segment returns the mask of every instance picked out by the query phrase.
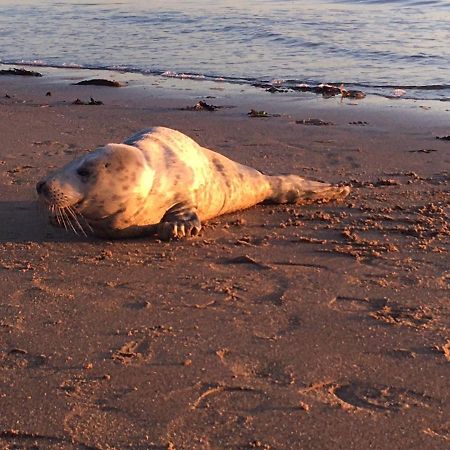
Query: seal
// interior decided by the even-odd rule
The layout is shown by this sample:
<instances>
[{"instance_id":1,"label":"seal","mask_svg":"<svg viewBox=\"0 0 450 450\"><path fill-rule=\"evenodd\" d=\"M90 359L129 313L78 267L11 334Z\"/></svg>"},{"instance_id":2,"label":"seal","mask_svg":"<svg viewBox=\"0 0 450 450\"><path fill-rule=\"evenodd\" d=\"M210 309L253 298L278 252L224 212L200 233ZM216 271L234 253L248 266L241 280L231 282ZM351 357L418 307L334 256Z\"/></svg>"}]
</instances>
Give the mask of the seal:
<instances>
[{"instance_id":1,"label":"seal","mask_svg":"<svg viewBox=\"0 0 450 450\"><path fill-rule=\"evenodd\" d=\"M262 202L302 204L340 199L348 195L350 188L305 179L295 175L268 176L252 168L231 160L220 154L201 146L189 137L175 130L162 127L155 127L141 131L119 144L108 144L74 160L37 183L36 188L39 199L49 213L51 223L85 235L89 231L97 236L112 239L145 236L156 233L163 240L197 235L200 231L202 222L218 216L247 208Z\"/></svg>"}]
</instances>

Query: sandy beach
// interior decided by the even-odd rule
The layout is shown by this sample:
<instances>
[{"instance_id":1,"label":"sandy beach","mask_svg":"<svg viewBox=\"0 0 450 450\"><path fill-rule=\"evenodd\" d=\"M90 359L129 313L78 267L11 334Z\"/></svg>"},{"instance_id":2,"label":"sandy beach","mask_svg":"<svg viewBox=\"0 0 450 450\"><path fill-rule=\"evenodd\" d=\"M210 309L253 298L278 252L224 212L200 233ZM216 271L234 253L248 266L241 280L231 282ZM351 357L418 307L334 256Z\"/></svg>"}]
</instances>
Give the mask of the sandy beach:
<instances>
[{"instance_id":1,"label":"sandy beach","mask_svg":"<svg viewBox=\"0 0 450 450\"><path fill-rule=\"evenodd\" d=\"M318 96L272 94L251 87L223 89L220 84L156 78L144 87L136 82L121 88L71 85L82 78L47 69L42 78L0 76L0 288L3 293L0 305L0 447L4 449L267 449L445 449L450 445L450 351L448 190L450 159L450 141L435 139L450 134L450 103L441 102L439 109L424 102L380 99L323 99ZM88 150L109 142L120 142L140 129L158 125L172 127L230 158L269 173L293 173L313 179L352 185L352 192L345 202L305 206L262 205L207 222L198 238L168 243L153 239L112 241L81 237L52 227L36 203L35 184L42 176ZM213 112L184 110L201 100L224 107ZM250 109L267 111L271 117L249 118ZM296 123L316 118L330 124L321 126ZM87 103L91 97L104 105L73 105L77 98Z\"/></svg>"}]
</instances>

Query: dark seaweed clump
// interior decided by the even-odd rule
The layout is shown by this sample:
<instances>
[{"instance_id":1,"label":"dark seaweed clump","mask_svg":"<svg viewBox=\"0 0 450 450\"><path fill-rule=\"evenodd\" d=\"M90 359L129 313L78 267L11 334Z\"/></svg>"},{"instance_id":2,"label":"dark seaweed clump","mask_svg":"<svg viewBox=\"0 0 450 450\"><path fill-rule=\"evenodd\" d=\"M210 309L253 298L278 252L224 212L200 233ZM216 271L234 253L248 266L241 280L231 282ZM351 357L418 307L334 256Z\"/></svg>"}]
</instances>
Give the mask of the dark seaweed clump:
<instances>
[{"instance_id":1,"label":"dark seaweed clump","mask_svg":"<svg viewBox=\"0 0 450 450\"><path fill-rule=\"evenodd\" d=\"M17 68L13 68L11 69L6 69L0 70L0 75L12 75L25 76L42 77L42 74L38 72L24 69Z\"/></svg>"}]
</instances>

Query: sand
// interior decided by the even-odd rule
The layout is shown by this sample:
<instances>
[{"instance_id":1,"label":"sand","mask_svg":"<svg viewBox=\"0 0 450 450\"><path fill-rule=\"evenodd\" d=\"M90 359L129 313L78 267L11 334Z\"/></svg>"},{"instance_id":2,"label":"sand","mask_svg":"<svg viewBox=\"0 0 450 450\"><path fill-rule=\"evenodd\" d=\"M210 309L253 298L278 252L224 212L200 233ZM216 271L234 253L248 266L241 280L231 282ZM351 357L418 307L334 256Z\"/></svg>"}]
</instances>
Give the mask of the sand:
<instances>
[{"instance_id":1,"label":"sand","mask_svg":"<svg viewBox=\"0 0 450 450\"><path fill-rule=\"evenodd\" d=\"M251 88L223 90L222 85L158 79L144 87L137 80L122 88L70 85L82 77L48 70L43 78L0 77L0 291L0 448L67 449L445 449L450 445L450 357L448 261L448 178L450 142L434 139L450 133L448 111L420 102L367 99L358 101L271 94ZM36 205L35 182L50 170L105 142L119 142L142 128L158 124L175 128L229 157L270 173L295 173L315 179L352 184L353 190L346 202L306 206L261 206L206 222L200 238L166 244L155 239L109 241L80 237L51 227ZM226 107L213 112L181 110L201 100ZM246 115L251 109L268 111L273 117L255 119ZM295 122L316 118L333 124L318 126ZM71 105L76 98L86 102L92 97L104 105Z\"/></svg>"}]
</instances>

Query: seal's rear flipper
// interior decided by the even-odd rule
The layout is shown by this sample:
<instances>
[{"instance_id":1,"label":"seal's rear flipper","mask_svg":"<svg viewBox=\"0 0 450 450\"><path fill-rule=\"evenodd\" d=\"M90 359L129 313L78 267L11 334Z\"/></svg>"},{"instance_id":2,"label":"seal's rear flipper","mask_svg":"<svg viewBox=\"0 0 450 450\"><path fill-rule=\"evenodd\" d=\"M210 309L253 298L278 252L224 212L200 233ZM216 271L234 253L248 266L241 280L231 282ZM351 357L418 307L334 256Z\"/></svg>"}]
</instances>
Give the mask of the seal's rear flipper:
<instances>
[{"instance_id":1,"label":"seal's rear flipper","mask_svg":"<svg viewBox=\"0 0 450 450\"><path fill-rule=\"evenodd\" d=\"M169 209L164 215L157 227L157 233L161 240L167 240L192 236L198 235L201 229L201 223L195 207L188 202L182 202L176 204Z\"/></svg>"},{"instance_id":2,"label":"seal's rear flipper","mask_svg":"<svg viewBox=\"0 0 450 450\"><path fill-rule=\"evenodd\" d=\"M326 183L308 180L295 175L286 175L284 176L269 176L268 179L271 186L271 193L265 201L269 203L286 203L307 204L317 202L326 202L332 200L337 200L345 198L350 192L349 186L336 186Z\"/></svg>"}]
</instances>

